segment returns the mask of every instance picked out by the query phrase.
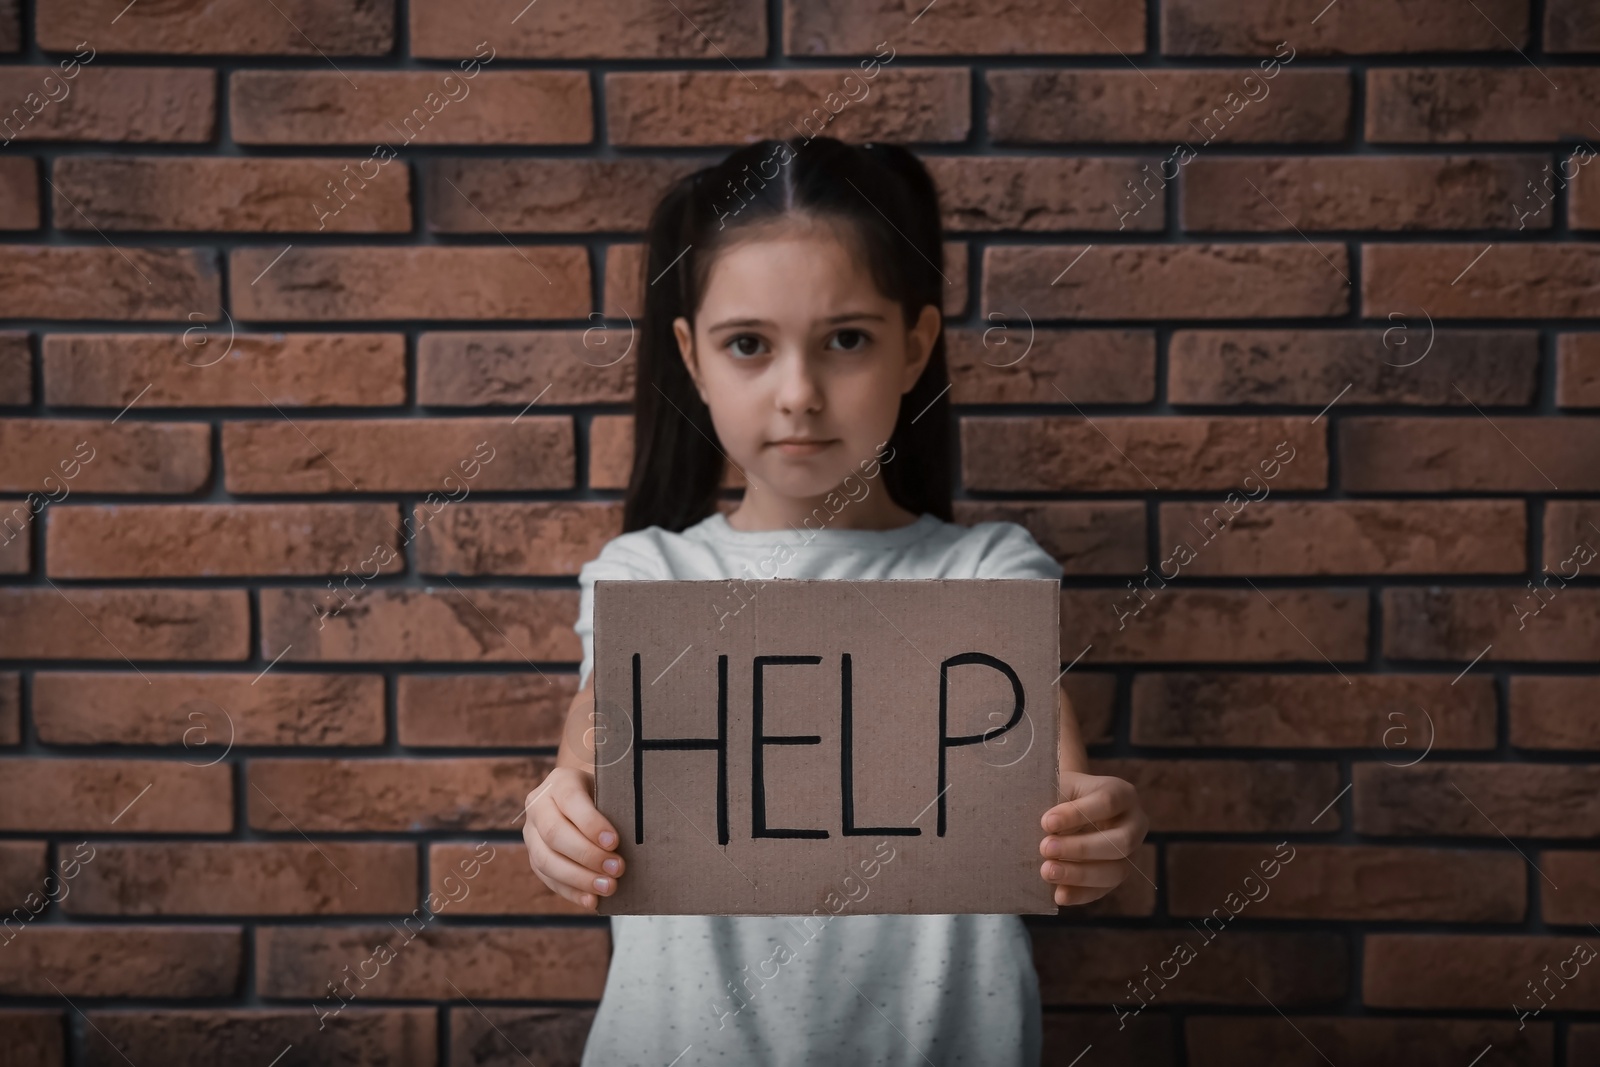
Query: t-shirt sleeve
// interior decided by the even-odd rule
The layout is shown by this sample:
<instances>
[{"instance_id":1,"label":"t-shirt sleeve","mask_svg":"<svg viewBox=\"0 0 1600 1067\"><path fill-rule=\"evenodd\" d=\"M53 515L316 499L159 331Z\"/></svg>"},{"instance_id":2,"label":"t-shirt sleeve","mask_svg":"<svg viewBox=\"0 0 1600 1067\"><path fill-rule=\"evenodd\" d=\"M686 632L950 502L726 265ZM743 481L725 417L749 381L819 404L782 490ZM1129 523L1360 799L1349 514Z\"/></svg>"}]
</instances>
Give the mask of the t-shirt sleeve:
<instances>
[{"instance_id":1,"label":"t-shirt sleeve","mask_svg":"<svg viewBox=\"0 0 1600 1067\"><path fill-rule=\"evenodd\" d=\"M985 536L983 551L978 564L977 578L1040 578L1059 579L1064 572L1057 560L1043 549L1026 527L1010 522L979 523L973 530L981 530Z\"/></svg>"},{"instance_id":2,"label":"t-shirt sleeve","mask_svg":"<svg viewBox=\"0 0 1600 1067\"><path fill-rule=\"evenodd\" d=\"M580 596L579 616L574 628L581 642L583 655L579 677L579 689L583 687L593 669L594 583L598 580L658 580L665 577L663 565L640 533L629 533L613 539L605 545L597 557L583 566L579 574Z\"/></svg>"}]
</instances>

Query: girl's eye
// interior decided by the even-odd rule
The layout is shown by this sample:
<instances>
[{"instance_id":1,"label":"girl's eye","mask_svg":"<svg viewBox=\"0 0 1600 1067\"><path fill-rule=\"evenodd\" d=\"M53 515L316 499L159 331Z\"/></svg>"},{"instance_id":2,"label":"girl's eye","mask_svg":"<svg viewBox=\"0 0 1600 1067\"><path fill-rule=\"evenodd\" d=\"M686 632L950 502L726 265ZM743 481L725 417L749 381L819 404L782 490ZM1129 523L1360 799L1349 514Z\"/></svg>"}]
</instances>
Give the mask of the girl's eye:
<instances>
[{"instance_id":1,"label":"girl's eye","mask_svg":"<svg viewBox=\"0 0 1600 1067\"><path fill-rule=\"evenodd\" d=\"M753 335L737 335L729 341L726 347L737 356L749 358L760 354L763 348L763 344L760 338Z\"/></svg>"},{"instance_id":2,"label":"girl's eye","mask_svg":"<svg viewBox=\"0 0 1600 1067\"><path fill-rule=\"evenodd\" d=\"M833 337L830 346L846 351L858 351L864 348L870 341L870 336L863 331L856 329L845 329L837 332Z\"/></svg>"}]
</instances>

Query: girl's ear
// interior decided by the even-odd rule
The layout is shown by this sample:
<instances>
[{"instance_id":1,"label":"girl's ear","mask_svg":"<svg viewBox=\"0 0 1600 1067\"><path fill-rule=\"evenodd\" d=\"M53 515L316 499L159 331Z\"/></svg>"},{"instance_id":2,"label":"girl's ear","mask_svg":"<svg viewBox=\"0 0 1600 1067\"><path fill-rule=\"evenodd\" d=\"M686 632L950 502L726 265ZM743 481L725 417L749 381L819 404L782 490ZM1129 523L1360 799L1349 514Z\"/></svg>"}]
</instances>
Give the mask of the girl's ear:
<instances>
[{"instance_id":1,"label":"girl's ear","mask_svg":"<svg viewBox=\"0 0 1600 1067\"><path fill-rule=\"evenodd\" d=\"M920 378L927 364L942 327L942 314L938 308L931 304L924 307L916 323L908 332L906 375L903 381L902 393L909 392Z\"/></svg>"},{"instance_id":2,"label":"girl's ear","mask_svg":"<svg viewBox=\"0 0 1600 1067\"><path fill-rule=\"evenodd\" d=\"M694 346L692 326L686 318L680 316L673 321L673 329L681 357L690 375L703 402L706 402L704 390L701 384Z\"/></svg>"}]
</instances>

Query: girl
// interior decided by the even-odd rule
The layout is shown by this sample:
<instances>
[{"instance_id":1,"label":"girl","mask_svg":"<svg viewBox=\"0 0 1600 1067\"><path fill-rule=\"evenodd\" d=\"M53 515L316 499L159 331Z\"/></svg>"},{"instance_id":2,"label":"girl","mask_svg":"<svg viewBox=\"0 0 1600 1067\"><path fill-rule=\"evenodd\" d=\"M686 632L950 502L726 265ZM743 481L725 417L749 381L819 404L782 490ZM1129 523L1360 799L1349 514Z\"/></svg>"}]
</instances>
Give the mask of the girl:
<instances>
[{"instance_id":1,"label":"girl","mask_svg":"<svg viewBox=\"0 0 1600 1067\"><path fill-rule=\"evenodd\" d=\"M597 579L743 579L787 544L781 577L830 579L1060 577L1061 568L1020 525L990 521L967 529L952 523L950 415L940 307L946 284L937 197L928 173L908 150L886 145L851 146L820 138L753 144L677 183L655 209L648 236L646 303L635 406L635 451L621 534L580 572L581 689L572 703L555 771L530 795L524 833L533 870L554 892L589 910L625 876L616 829L592 803L593 587ZM1028 933L1017 915L844 915L766 981L750 973L791 930L777 917L619 916L613 918L614 955L583 1061L585 1065L750 1064L1037 1064L1040 1057L1040 1004ZM1062 906L1093 901L1124 881L1148 824L1129 782L1089 775L1074 716L1061 696L1060 803L1042 814L1041 873ZM727 464L741 472L748 488L726 515L715 507Z\"/></svg>"}]
</instances>

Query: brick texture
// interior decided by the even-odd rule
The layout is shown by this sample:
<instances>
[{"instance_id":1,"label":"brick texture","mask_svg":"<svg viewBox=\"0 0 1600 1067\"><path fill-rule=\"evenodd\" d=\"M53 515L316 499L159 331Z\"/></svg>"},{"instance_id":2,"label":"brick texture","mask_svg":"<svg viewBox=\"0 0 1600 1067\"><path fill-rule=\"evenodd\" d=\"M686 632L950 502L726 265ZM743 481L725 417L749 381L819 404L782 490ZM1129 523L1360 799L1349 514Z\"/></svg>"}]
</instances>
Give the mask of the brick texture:
<instances>
[{"instance_id":1,"label":"brick texture","mask_svg":"<svg viewBox=\"0 0 1600 1067\"><path fill-rule=\"evenodd\" d=\"M520 836L525 798L551 766L577 684L577 573L621 528L646 277L642 239L659 191L729 148L772 136L909 142L940 191L957 522L1019 522L1062 568L1060 667L1094 771L1134 780L1153 823L1128 882L1096 905L1028 919L1044 1007L1044 1063L1579 1067L1600 1060L1600 971L1553 979L1600 913L1600 554L1600 16L1587 0L1343 1L689 0L310 0L175 2L0 0L0 680L0 1059L9 1067L334 1063L363 1067L577 1067L608 972L607 930L534 878ZM658 1061L722 1054L713 1016ZM356 978L381 943L396 953L375 980ZM745 482L730 468L718 507L732 508ZM1281 847L1295 856L1267 880L1259 864Z\"/></svg>"}]
</instances>

